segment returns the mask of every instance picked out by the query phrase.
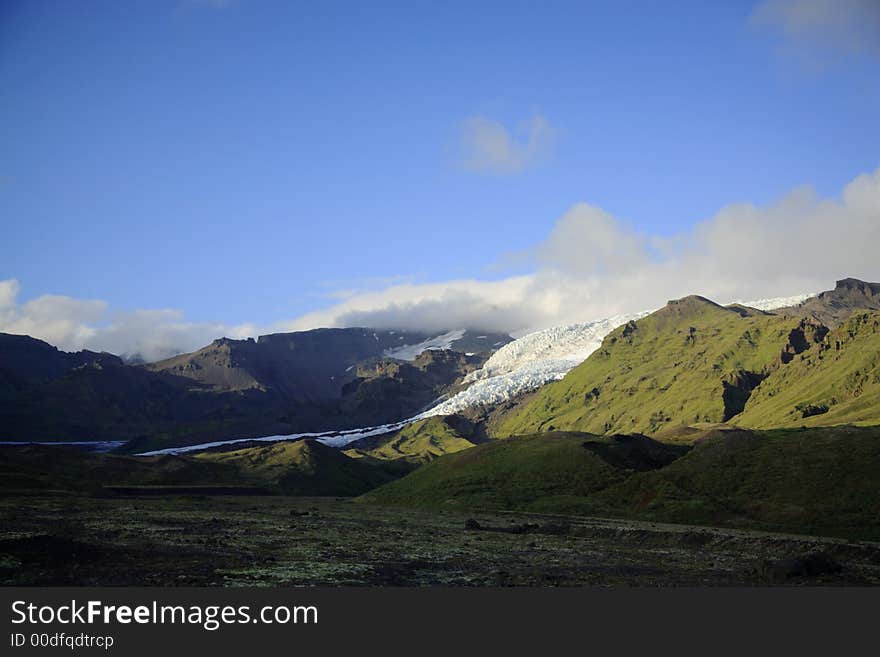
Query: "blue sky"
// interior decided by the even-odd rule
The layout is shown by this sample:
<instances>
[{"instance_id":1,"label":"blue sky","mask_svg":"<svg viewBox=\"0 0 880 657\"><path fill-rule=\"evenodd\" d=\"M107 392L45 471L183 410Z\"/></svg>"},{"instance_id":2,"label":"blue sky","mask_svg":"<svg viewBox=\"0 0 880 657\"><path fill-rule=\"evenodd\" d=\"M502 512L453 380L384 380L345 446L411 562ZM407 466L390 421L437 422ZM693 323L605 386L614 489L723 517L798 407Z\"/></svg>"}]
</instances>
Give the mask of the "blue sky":
<instances>
[{"instance_id":1,"label":"blue sky","mask_svg":"<svg viewBox=\"0 0 880 657\"><path fill-rule=\"evenodd\" d=\"M0 280L18 280L18 306L46 294L100 300L115 312L169 308L181 310L187 321L266 325L330 306L345 296L402 283L435 284L453 280L499 281L534 272L536 250L577 202L586 202L612 215L619 230L655 240L684 235L731 203L747 202L763 208L807 184L821 197L838 197L849 182L880 167L880 54L856 32L878 26L871 2L846 1L850 25L804 24L811 7L830 7L824 0L771 0L767 2L548 2L214 2L4 2L0 8Z\"/></svg>"}]
</instances>

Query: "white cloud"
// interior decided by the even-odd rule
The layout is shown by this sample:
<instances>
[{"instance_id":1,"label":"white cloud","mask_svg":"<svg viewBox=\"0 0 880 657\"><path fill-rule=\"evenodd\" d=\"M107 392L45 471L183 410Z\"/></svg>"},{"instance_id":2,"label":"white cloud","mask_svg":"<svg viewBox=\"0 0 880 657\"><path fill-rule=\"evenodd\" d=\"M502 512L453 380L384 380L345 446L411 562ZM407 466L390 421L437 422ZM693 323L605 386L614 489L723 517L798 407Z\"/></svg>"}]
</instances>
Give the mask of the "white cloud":
<instances>
[{"instance_id":1,"label":"white cloud","mask_svg":"<svg viewBox=\"0 0 880 657\"><path fill-rule=\"evenodd\" d=\"M104 302L47 295L18 305L18 282L0 280L0 331L29 334L67 349L103 349L118 353L140 353L150 360L178 351L195 349L222 335L239 338L278 331L301 330L320 327L361 326L437 331L463 327L516 333L656 307L670 299L696 293L721 301L782 296L830 288L837 279L849 276L880 281L880 262L875 251L880 241L880 169L850 181L838 198L820 198L809 188L796 189L774 203L763 207L747 203L730 204L689 231L667 239L636 232L609 213L588 204L576 204L558 220L546 239L525 254L536 265L533 273L494 281L458 280L429 284L397 283L380 290L347 294L330 307L266 326L187 322L182 312L173 310L145 310L111 313Z\"/></svg>"},{"instance_id":2,"label":"white cloud","mask_svg":"<svg viewBox=\"0 0 880 657\"><path fill-rule=\"evenodd\" d=\"M44 295L21 305L15 303L20 289L18 280L0 281L0 331L17 334L24 334L42 338L54 344L83 344L94 337L95 331L91 324L99 320L106 311L106 303L95 300L80 300L69 297L53 295Z\"/></svg>"},{"instance_id":3,"label":"white cloud","mask_svg":"<svg viewBox=\"0 0 880 657\"><path fill-rule=\"evenodd\" d=\"M20 286L16 279L0 281L0 332L29 335L46 341L65 350L89 349L127 355L138 355L148 360L156 360L178 353L198 348L221 336L244 337L255 334L254 326L227 326L220 323L191 323L185 321L183 313L177 310L139 310L128 312L110 312L106 302L98 300L83 300L57 295L44 295L22 304L17 302Z\"/></svg>"},{"instance_id":4,"label":"white cloud","mask_svg":"<svg viewBox=\"0 0 880 657\"><path fill-rule=\"evenodd\" d=\"M807 50L818 55L836 53L870 52L880 55L880 2L876 0L765 0L754 9L751 18L752 25L761 28L767 28L781 33L786 46Z\"/></svg>"},{"instance_id":5,"label":"white cloud","mask_svg":"<svg viewBox=\"0 0 880 657\"><path fill-rule=\"evenodd\" d=\"M383 290L351 296L328 309L312 312L294 320L278 323L273 327L279 330L303 330L325 326L370 326L380 328L398 328L411 330L467 327L487 329L510 326L519 322L519 309L527 300L527 294L532 284L532 276L520 276L494 282L467 279L428 284L410 284L396 285Z\"/></svg>"},{"instance_id":6,"label":"white cloud","mask_svg":"<svg viewBox=\"0 0 880 657\"><path fill-rule=\"evenodd\" d=\"M437 330L460 326L518 332L656 307L670 299L698 293L720 301L781 296L830 288L839 277L852 276L872 280L880 280L880 262L875 253L880 241L880 169L860 176L847 185L839 199L821 199L809 188L796 189L772 205L761 207L746 203L730 205L688 231L667 240L636 232L610 214L591 205L577 204L557 221L547 238L528 254L537 265L534 273L491 282L462 280L424 285L393 286L382 291L348 297L341 303L281 325L288 330L328 326L367 326L417 328Z\"/></svg>"},{"instance_id":7,"label":"white cloud","mask_svg":"<svg viewBox=\"0 0 880 657\"><path fill-rule=\"evenodd\" d=\"M555 137L555 131L544 116L536 115L520 124L515 134L500 122L481 116L470 117L463 122L461 133L462 165L464 169L472 172L505 175L518 173L535 164L550 153Z\"/></svg>"}]
</instances>

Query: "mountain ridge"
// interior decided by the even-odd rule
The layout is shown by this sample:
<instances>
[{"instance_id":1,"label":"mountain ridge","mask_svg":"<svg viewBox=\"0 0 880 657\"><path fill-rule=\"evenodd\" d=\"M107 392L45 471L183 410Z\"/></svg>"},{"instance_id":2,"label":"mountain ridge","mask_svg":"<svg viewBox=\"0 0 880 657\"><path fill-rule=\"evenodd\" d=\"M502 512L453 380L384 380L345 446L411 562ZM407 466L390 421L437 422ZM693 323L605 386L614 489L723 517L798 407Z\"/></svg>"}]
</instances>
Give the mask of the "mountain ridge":
<instances>
[{"instance_id":1,"label":"mountain ridge","mask_svg":"<svg viewBox=\"0 0 880 657\"><path fill-rule=\"evenodd\" d=\"M128 365L114 355L89 352L70 354L27 336L0 336L0 353L6 354L0 362L0 423L4 430L3 440L46 441L127 440L130 451L144 451L211 440L344 429L403 420L420 412L487 358L490 352L462 353L453 350L458 342L470 347L476 339L463 330L447 349L422 351L410 361L390 359L385 352L402 345L423 342L428 334L364 329L320 329L311 331L263 336L256 340L218 339L200 350L144 366ZM492 335L492 342L510 341L509 336ZM378 370L366 375L367 367Z\"/></svg>"},{"instance_id":2,"label":"mountain ridge","mask_svg":"<svg viewBox=\"0 0 880 657\"><path fill-rule=\"evenodd\" d=\"M722 306L696 294L675 300L645 318L628 322L610 333L597 351L560 381L545 386L517 411L507 415L495 431L500 436L555 430L578 430L598 433L642 431L653 435L676 425L685 426L702 423L745 422L759 415L751 398L756 390L770 389L789 363L829 349L828 337L831 330L816 318L830 317L836 321L858 312L861 304L872 308L879 285L844 278L831 290L794 307L768 312L749 309L741 305ZM866 385L873 391L876 363L870 358L873 338L864 337L867 350L858 344L850 351L853 372L869 373ZM864 422L880 421L880 405L861 404L859 412L835 409L838 417ZM813 397L801 382L791 377L784 379L798 398L790 407L809 406ZM760 427L786 426L798 420L791 411L762 418ZM740 420L736 419L750 403L750 412ZM858 406L849 400L850 409Z\"/></svg>"}]
</instances>

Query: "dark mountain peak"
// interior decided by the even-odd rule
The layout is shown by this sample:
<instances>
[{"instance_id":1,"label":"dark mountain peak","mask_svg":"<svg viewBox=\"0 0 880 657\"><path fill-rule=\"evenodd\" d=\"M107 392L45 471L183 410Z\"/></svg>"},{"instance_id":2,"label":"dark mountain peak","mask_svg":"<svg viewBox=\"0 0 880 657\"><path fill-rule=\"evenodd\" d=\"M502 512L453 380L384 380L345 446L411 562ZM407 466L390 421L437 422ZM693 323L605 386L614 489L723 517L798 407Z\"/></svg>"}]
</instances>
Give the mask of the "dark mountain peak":
<instances>
[{"instance_id":1,"label":"dark mountain peak","mask_svg":"<svg viewBox=\"0 0 880 657\"><path fill-rule=\"evenodd\" d=\"M836 281L835 291L858 291L862 293L874 295L880 294L880 283L872 283L849 277Z\"/></svg>"},{"instance_id":2,"label":"dark mountain peak","mask_svg":"<svg viewBox=\"0 0 880 657\"><path fill-rule=\"evenodd\" d=\"M0 333L0 378L8 381L15 387L33 383L53 380L76 368L87 366L101 367L122 365L123 361L119 357L109 353L84 350L77 352L65 352L41 340L25 335L20 335Z\"/></svg>"},{"instance_id":3,"label":"dark mountain peak","mask_svg":"<svg viewBox=\"0 0 880 657\"><path fill-rule=\"evenodd\" d=\"M57 348L43 341L27 335L0 333L0 348L30 348L59 352Z\"/></svg>"},{"instance_id":4,"label":"dark mountain peak","mask_svg":"<svg viewBox=\"0 0 880 657\"><path fill-rule=\"evenodd\" d=\"M708 307L721 308L723 307L700 295L690 295L677 299L667 301L667 307L688 308Z\"/></svg>"},{"instance_id":5,"label":"dark mountain peak","mask_svg":"<svg viewBox=\"0 0 880 657\"><path fill-rule=\"evenodd\" d=\"M191 353L196 353L203 352L207 350L213 350L214 352L231 353L235 352L238 353L251 350L257 344L254 338L238 339L224 337L213 340L208 346ZM173 356L167 360L177 357ZM185 354L177 354L180 355L187 355Z\"/></svg>"}]
</instances>

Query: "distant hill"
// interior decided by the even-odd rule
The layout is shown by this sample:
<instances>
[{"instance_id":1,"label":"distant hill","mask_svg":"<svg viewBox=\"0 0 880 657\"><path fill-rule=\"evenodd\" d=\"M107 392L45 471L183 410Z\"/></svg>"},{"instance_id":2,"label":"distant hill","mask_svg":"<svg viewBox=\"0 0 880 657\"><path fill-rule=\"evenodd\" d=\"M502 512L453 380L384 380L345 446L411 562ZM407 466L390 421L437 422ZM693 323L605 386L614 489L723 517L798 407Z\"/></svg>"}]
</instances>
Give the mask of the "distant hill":
<instances>
[{"instance_id":1,"label":"distant hill","mask_svg":"<svg viewBox=\"0 0 880 657\"><path fill-rule=\"evenodd\" d=\"M461 418L437 416L414 422L395 432L381 436L366 438L350 444L346 447L345 453L356 458L364 457L392 461L399 460L415 464L428 462L442 455L461 451L472 447L476 444L472 426L463 431L462 424L468 423ZM470 438L463 436L462 432L468 434Z\"/></svg>"},{"instance_id":2,"label":"distant hill","mask_svg":"<svg viewBox=\"0 0 880 657\"><path fill-rule=\"evenodd\" d=\"M636 435L595 436L588 434L550 432L495 441L439 458L396 481L358 497L360 503L478 511L491 509L605 516L841 536L852 539L880 540L880 428L828 427L799 430L760 432L730 429L710 431L692 447L669 445Z\"/></svg>"},{"instance_id":3,"label":"distant hill","mask_svg":"<svg viewBox=\"0 0 880 657\"><path fill-rule=\"evenodd\" d=\"M326 495L346 496L358 495L395 478L388 470L373 466L366 462L351 458L335 448L325 446L313 440L302 440L291 442L282 442L264 446L257 446L226 452L203 452L193 458L200 461L230 466L236 469L246 478L274 490L288 494L317 496Z\"/></svg>"},{"instance_id":4,"label":"distant hill","mask_svg":"<svg viewBox=\"0 0 880 657\"><path fill-rule=\"evenodd\" d=\"M207 452L194 456L164 456L142 457L88 453L72 447L28 445L0 447L0 490L8 494L51 490L96 494L119 492L124 494L171 493L181 489L192 490L253 493L258 492L316 496L350 496L360 494L395 478L398 471L348 457L339 451L312 441L298 441L255 446L227 452Z\"/></svg>"},{"instance_id":5,"label":"distant hill","mask_svg":"<svg viewBox=\"0 0 880 657\"><path fill-rule=\"evenodd\" d=\"M0 488L5 494L52 490L54 491L101 494L106 486L237 486L246 485L238 470L225 466L218 466L189 458L172 456L138 457L90 453L74 447L57 446L24 445L20 446L0 446Z\"/></svg>"}]
</instances>

